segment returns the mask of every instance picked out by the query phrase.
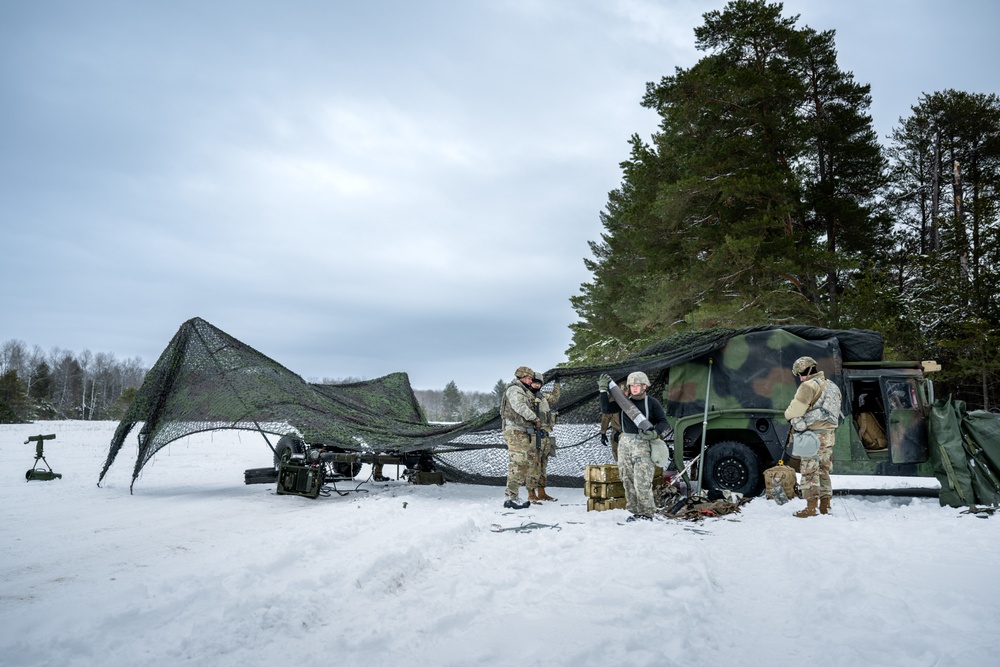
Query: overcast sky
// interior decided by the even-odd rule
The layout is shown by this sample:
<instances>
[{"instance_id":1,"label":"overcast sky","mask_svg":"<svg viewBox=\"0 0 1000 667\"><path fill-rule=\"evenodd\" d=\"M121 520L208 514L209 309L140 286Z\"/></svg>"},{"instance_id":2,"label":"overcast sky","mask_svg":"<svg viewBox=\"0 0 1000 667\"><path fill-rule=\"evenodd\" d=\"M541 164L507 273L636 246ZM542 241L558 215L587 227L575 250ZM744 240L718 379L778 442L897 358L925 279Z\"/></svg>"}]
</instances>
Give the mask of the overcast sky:
<instances>
[{"instance_id":1,"label":"overcast sky","mask_svg":"<svg viewBox=\"0 0 1000 667\"><path fill-rule=\"evenodd\" d=\"M659 119L639 105L646 84L697 62L693 30L722 0L354 1L173 1L167 2L0 1L0 340L141 358L151 366L183 322L198 315L308 379L379 376L405 370L417 389L441 388L452 379L464 390L489 390L523 363L543 371L564 360L575 315L568 301L590 277L582 262L602 230L598 215L619 183L630 135L651 136ZM923 94L951 88L986 94L1000 91L1000 3L990 0L924 1L785 1L785 13L818 30L835 29L840 66L872 86L874 123L882 141Z\"/></svg>"}]
</instances>

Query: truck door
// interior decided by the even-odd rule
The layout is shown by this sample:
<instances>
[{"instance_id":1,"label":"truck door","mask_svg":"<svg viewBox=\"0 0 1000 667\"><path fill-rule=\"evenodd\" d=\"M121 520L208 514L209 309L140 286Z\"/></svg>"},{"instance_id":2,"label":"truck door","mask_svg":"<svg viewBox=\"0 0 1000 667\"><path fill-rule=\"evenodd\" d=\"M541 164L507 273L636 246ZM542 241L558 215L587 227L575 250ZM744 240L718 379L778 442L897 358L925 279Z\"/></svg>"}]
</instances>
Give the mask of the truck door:
<instances>
[{"instance_id":1,"label":"truck door","mask_svg":"<svg viewBox=\"0 0 1000 667\"><path fill-rule=\"evenodd\" d=\"M880 379L886 411L887 435L891 464L912 464L926 462L929 456L926 421L917 390L916 379L900 377L884 377Z\"/></svg>"}]
</instances>

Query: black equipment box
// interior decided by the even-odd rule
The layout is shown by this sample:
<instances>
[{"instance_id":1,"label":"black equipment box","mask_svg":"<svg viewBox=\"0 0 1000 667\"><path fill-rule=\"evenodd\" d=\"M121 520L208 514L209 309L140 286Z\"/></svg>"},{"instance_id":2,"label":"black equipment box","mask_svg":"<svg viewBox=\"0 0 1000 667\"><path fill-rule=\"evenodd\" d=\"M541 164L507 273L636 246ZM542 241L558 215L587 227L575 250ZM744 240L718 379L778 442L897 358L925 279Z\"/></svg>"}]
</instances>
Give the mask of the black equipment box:
<instances>
[{"instance_id":1,"label":"black equipment box","mask_svg":"<svg viewBox=\"0 0 1000 667\"><path fill-rule=\"evenodd\" d=\"M318 497L325 481L325 473L323 465L309 466L296 465L290 462L282 462L278 471L277 494L282 495L299 495L314 499Z\"/></svg>"}]
</instances>

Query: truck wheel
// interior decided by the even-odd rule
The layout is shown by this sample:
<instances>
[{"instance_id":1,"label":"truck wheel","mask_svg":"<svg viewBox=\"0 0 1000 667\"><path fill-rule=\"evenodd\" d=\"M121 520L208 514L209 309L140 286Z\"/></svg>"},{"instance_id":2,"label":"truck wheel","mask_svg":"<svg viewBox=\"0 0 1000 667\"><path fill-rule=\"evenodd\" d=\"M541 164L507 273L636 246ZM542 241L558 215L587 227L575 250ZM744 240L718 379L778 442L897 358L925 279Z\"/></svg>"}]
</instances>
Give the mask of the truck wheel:
<instances>
[{"instance_id":1,"label":"truck wheel","mask_svg":"<svg viewBox=\"0 0 1000 667\"><path fill-rule=\"evenodd\" d=\"M352 463L338 462L334 464L334 469L336 476L345 479L354 479L360 472L362 465L360 462Z\"/></svg>"},{"instance_id":2,"label":"truck wheel","mask_svg":"<svg viewBox=\"0 0 1000 667\"><path fill-rule=\"evenodd\" d=\"M275 466L277 469L282 461L286 461L294 454L305 454L305 446L302 440L288 436L282 436L279 440L275 448Z\"/></svg>"},{"instance_id":3,"label":"truck wheel","mask_svg":"<svg viewBox=\"0 0 1000 667\"><path fill-rule=\"evenodd\" d=\"M705 454L705 466L703 482L707 489L730 490L740 493L747 497L758 496L763 487L763 481L760 461L755 453L745 444L734 441L723 441L709 446Z\"/></svg>"}]
</instances>

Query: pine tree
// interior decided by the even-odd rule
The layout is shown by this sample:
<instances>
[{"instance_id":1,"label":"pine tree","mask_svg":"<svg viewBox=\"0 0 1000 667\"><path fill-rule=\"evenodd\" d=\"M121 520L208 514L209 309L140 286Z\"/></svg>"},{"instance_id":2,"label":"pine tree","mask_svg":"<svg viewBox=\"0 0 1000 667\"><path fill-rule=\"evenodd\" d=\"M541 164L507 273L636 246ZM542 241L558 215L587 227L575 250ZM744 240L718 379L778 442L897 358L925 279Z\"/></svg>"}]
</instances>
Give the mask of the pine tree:
<instances>
[{"instance_id":1,"label":"pine tree","mask_svg":"<svg viewBox=\"0 0 1000 667\"><path fill-rule=\"evenodd\" d=\"M633 136L631 156L623 165L623 186L611 193L602 220L605 230L587 266L595 276L572 301L581 321L573 326L573 343L567 354L572 362L613 359L679 329L789 322L832 324L838 322L839 298L862 263L862 253L876 247L889 222L875 209L885 163L867 112L870 91L838 68L832 33L796 27L797 17L783 18L781 5L757 0L733 0L724 10L705 13L705 24L695 30L697 48L708 53L698 63L648 85L642 104L660 114L661 126L648 145Z\"/></svg>"},{"instance_id":2,"label":"pine tree","mask_svg":"<svg viewBox=\"0 0 1000 667\"><path fill-rule=\"evenodd\" d=\"M460 421L462 414L462 395L454 381L451 381L445 386L442 397L443 421Z\"/></svg>"},{"instance_id":3,"label":"pine tree","mask_svg":"<svg viewBox=\"0 0 1000 667\"><path fill-rule=\"evenodd\" d=\"M507 383L503 379L499 379L495 385L492 391L493 396L495 400L495 404L494 407L499 406L504 393L506 388Z\"/></svg>"},{"instance_id":4,"label":"pine tree","mask_svg":"<svg viewBox=\"0 0 1000 667\"><path fill-rule=\"evenodd\" d=\"M904 317L914 322L925 353L942 361L941 385L957 397L987 407L1000 384L1000 302L1000 209L1000 100L995 96L948 90L923 96L892 136L893 175L896 179L892 200L900 223L895 233L896 255L901 258L894 271L899 279L894 284L906 306Z\"/></svg>"},{"instance_id":5,"label":"pine tree","mask_svg":"<svg viewBox=\"0 0 1000 667\"><path fill-rule=\"evenodd\" d=\"M0 375L0 423L26 423L29 419L29 403L27 389L18 377L17 372L12 369Z\"/></svg>"}]
</instances>

